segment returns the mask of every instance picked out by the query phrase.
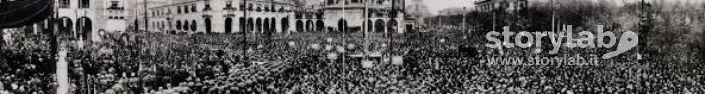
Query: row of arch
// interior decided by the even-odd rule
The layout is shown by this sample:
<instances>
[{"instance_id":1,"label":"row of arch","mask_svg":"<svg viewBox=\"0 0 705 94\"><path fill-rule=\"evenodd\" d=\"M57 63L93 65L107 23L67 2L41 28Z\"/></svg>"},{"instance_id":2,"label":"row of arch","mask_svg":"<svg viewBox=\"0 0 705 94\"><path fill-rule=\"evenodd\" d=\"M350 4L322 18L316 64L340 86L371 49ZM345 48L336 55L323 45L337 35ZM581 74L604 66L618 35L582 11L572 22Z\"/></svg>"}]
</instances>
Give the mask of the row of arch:
<instances>
[{"instance_id":1,"label":"row of arch","mask_svg":"<svg viewBox=\"0 0 705 94\"><path fill-rule=\"evenodd\" d=\"M290 28L289 18L283 18L279 19L274 18L248 18L246 19L243 17L238 18L240 31L259 32L267 33L272 32L277 32L277 29L286 31ZM314 20L306 20L305 24L303 20L297 20L295 25L296 27L296 32L317 31L323 31L325 26L324 22L321 20L316 20L314 23ZM181 24L181 21L177 21L176 26L176 30L187 30L196 31L197 23L194 19L189 26L188 20ZM234 19L231 17L227 17L224 21L224 33L231 33L235 31L234 27L233 29ZM204 22L205 22L206 32L210 33L212 32L211 27L211 20L207 17ZM277 27L278 19L280 24L280 27Z\"/></svg>"},{"instance_id":2,"label":"row of arch","mask_svg":"<svg viewBox=\"0 0 705 94\"><path fill-rule=\"evenodd\" d=\"M190 20L192 21L187 20L181 21L182 20L178 20L177 19L175 28L176 30L187 31L194 31L194 32L198 30L198 22L195 20ZM164 28L164 25L163 22L161 27Z\"/></svg>"},{"instance_id":3,"label":"row of arch","mask_svg":"<svg viewBox=\"0 0 705 94\"><path fill-rule=\"evenodd\" d=\"M93 24L91 19L87 17L81 17L76 20L75 27L72 19L68 17L61 17L59 21L59 26L58 28L61 35L66 35L71 36L75 38L79 38L81 39L88 40L92 38L93 37L89 35L92 33L92 26Z\"/></svg>"},{"instance_id":4,"label":"row of arch","mask_svg":"<svg viewBox=\"0 0 705 94\"><path fill-rule=\"evenodd\" d=\"M370 28L366 28L369 30L367 31L378 32L393 32L397 31L398 23L395 19L392 19L385 22L386 21L382 19L378 19L374 21L372 20L368 20L364 23L370 23L365 25ZM340 19L338 22L338 28L337 30L341 32L346 32L350 30L347 20L343 19Z\"/></svg>"},{"instance_id":5,"label":"row of arch","mask_svg":"<svg viewBox=\"0 0 705 94\"><path fill-rule=\"evenodd\" d=\"M277 20L279 20L280 19L272 18L249 18L245 19L244 17L239 17L238 20L240 31L257 32L267 32L265 33L277 32ZM234 20L233 22L234 18L229 17L225 19L225 33L230 33L234 32L233 26ZM280 22L281 24L281 30L287 30L289 27L289 23L288 18L282 18Z\"/></svg>"},{"instance_id":6,"label":"row of arch","mask_svg":"<svg viewBox=\"0 0 705 94\"><path fill-rule=\"evenodd\" d=\"M311 31L323 31L325 26L324 22L321 20L316 20L315 24L313 20L306 20L305 22L302 20L297 20L296 23L296 31L300 32Z\"/></svg>"},{"instance_id":7,"label":"row of arch","mask_svg":"<svg viewBox=\"0 0 705 94\"><path fill-rule=\"evenodd\" d=\"M363 0L327 0L326 3L326 4L331 5L338 4L342 4L359 3L363 3ZM382 4L386 2L400 2L402 1L396 0L395 1L389 0L371 0L367 3L374 4Z\"/></svg>"},{"instance_id":8,"label":"row of arch","mask_svg":"<svg viewBox=\"0 0 705 94\"><path fill-rule=\"evenodd\" d=\"M71 6L71 0L60 0L57 2L59 2L58 4L59 8L70 8ZM82 8L89 8L91 3L90 0L78 0L78 4L79 6L77 7Z\"/></svg>"},{"instance_id":9,"label":"row of arch","mask_svg":"<svg viewBox=\"0 0 705 94\"><path fill-rule=\"evenodd\" d=\"M386 32L391 32L396 31L397 28L395 27L398 27L398 23L395 19L391 19L391 20L385 22L385 21L381 19L378 19L373 22L372 20L368 20L367 22L371 24L367 24L369 28L368 29L367 27L368 31L379 32L385 32L385 30L387 30Z\"/></svg>"},{"instance_id":10,"label":"row of arch","mask_svg":"<svg viewBox=\"0 0 705 94\"><path fill-rule=\"evenodd\" d=\"M287 18L275 19L277 18L249 18L239 17L239 25L240 31L259 32L266 33L273 32L277 32L277 29L282 30L289 30L289 19ZM367 20L368 30L374 32L391 32L396 31L399 22L394 19L391 19L386 21L382 19L377 19L375 20ZM297 32L318 31L324 31L325 27L325 22L319 19L317 20L296 20L295 25L295 29ZM198 30L198 22L195 20L186 20L182 21L177 19L175 27L176 30L187 31L194 31L194 32ZM224 27L225 33L231 33L235 31L233 28L235 19L228 17L224 21ZM338 26L337 31L343 32L348 31L350 27L347 20L341 18L338 22ZM206 18L203 22L205 25L205 33L212 33L212 22L210 18ZM163 29L164 27L165 23L159 23ZM279 19L280 27L276 27Z\"/></svg>"},{"instance_id":11,"label":"row of arch","mask_svg":"<svg viewBox=\"0 0 705 94\"><path fill-rule=\"evenodd\" d=\"M199 22L196 20L178 20L173 23L171 22L155 22L151 23L152 27L162 30L171 29L182 31L190 31L195 32L199 30L198 27ZM206 26L205 31L209 33L212 31L211 28L211 23L212 25L210 18L206 18L202 23L206 24L204 25ZM139 27L139 25L138 21L135 21L135 27Z\"/></svg>"},{"instance_id":12,"label":"row of arch","mask_svg":"<svg viewBox=\"0 0 705 94\"><path fill-rule=\"evenodd\" d=\"M271 18L251 18L245 19L244 17L240 17L239 20L239 26L240 30L239 31L262 32L276 32L277 28L281 28L281 30L288 30L289 26L289 22L288 18L282 18L280 22L281 22L281 27L277 27L277 20L279 19ZM177 20L173 29L181 31L198 31L198 22L195 20ZM235 31L234 27L233 29L234 19L231 17L227 17L224 21L224 32L227 33L231 33ZM208 33L212 33L212 20L209 18L205 18L203 22L205 27L205 32ZM160 29L165 29L167 25L168 25L171 30L172 26L171 22L166 23L162 22L157 22L159 23L152 23L155 24L161 25ZM135 24L138 25L137 21ZM246 29L246 25L247 23L247 27Z\"/></svg>"}]
</instances>

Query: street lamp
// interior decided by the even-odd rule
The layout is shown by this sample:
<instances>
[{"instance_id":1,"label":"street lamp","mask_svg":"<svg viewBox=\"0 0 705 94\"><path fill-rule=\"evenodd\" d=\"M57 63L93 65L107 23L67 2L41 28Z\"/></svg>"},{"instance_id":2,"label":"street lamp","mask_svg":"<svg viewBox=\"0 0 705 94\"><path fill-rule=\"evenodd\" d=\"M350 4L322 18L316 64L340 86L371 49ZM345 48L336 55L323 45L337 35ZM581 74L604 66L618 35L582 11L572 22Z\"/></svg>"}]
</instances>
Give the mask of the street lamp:
<instances>
[{"instance_id":1,"label":"street lamp","mask_svg":"<svg viewBox=\"0 0 705 94\"><path fill-rule=\"evenodd\" d=\"M250 20L251 21L248 17L248 10L250 9L248 5L247 0L243 0L242 4L244 9L242 9L243 11L243 19L247 21L244 21L243 34L244 41L243 39L244 44L242 48L242 58L245 63L247 63L247 57L246 59L247 53L247 49L249 44L247 40L248 40L249 25Z\"/></svg>"}]
</instances>

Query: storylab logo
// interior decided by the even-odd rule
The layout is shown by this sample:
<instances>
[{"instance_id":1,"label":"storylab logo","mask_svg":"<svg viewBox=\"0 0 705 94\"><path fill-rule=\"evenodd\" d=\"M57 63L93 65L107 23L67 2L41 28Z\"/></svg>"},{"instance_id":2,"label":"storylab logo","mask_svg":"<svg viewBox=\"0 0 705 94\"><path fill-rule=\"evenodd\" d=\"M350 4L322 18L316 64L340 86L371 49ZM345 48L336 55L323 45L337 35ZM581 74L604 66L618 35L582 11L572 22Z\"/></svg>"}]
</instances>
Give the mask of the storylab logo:
<instances>
[{"instance_id":1,"label":"storylab logo","mask_svg":"<svg viewBox=\"0 0 705 94\"><path fill-rule=\"evenodd\" d=\"M562 47L571 48L589 48L612 49L616 46L616 50L606 53L601 56L602 59L609 59L619 55L632 49L637 46L639 39L637 33L631 31L621 32L621 36L618 37L615 32L609 31L604 31L604 25L597 25L597 32L584 31L577 33L577 36L574 36L572 25L566 25L564 31L558 32L545 31L541 32L535 32L519 31L521 32L510 31L508 26L504 27L502 32L492 31L487 33L485 37L490 43L484 45L487 47L496 49L526 48L534 47L539 48L545 43L551 43L553 47L548 53L551 54L557 54ZM547 39L551 41L543 41L541 41Z\"/></svg>"}]
</instances>

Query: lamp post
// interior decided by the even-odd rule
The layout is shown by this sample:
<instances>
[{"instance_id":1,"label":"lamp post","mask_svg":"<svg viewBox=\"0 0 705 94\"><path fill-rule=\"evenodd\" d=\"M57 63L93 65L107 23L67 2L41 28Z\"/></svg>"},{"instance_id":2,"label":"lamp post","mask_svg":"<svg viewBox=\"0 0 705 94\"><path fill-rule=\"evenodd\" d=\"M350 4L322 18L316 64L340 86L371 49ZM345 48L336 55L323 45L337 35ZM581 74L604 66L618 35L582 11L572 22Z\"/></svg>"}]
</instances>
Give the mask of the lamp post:
<instances>
[{"instance_id":1,"label":"lamp post","mask_svg":"<svg viewBox=\"0 0 705 94\"><path fill-rule=\"evenodd\" d=\"M248 40L249 25L250 19L248 19L248 11L250 8L248 7L247 0L243 0L243 3L242 3L244 7L242 8L245 8L241 10L243 10L243 18L245 21L244 20L243 36L244 40L243 41L244 44L242 50L242 57L243 61L247 61L245 60L248 58L245 58L247 54L247 49L249 44L247 40Z\"/></svg>"},{"instance_id":2,"label":"lamp post","mask_svg":"<svg viewBox=\"0 0 705 94\"><path fill-rule=\"evenodd\" d=\"M145 25L145 31L146 31L150 30L148 29L149 27L148 22L148 18L147 3L148 3L147 0L143 0L144 13ZM139 78L139 82L141 87L145 87L145 84L143 80L144 80L143 77L145 76L142 76L142 72L140 70L142 66L142 65L141 61L138 65L138 75L140 76ZM142 89L141 92L146 90L143 89L145 88L140 88Z\"/></svg>"},{"instance_id":3,"label":"lamp post","mask_svg":"<svg viewBox=\"0 0 705 94\"><path fill-rule=\"evenodd\" d=\"M144 14L145 23L144 21L145 25L145 31L149 31L149 26L148 11L148 4L147 6L148 1L147 0L143 0Z\"/></svg>"},{"instance_id":4,"label":"lamp post","mask_svg":"<svg viewBox=\"0 0 705 94\"><path fill-rule=\"evenodd\" d=\"M467 7L463 7L463 9L461 13L462 13L462 24L463 30L462 28L463 31L461 32L467 32L466 16L467 12L466 14L467 9L466 11Z\"/></svg>"},{"instance_id":5,"label":"lamp post","mask_svg":"<svg viewBox=\"0 0 705 94\"><path fill-rule=\"evenodd\" d=\"M393 30L393 31L389 31L389 29L388 30L389 32L386 33L388 34L387 37L389 38L388 45L388 50L387 55L390 57L387 57L391 59L392 54L393 50L393 35L397 30L397 26L396 24L399 24L396 22L393 23L397 23L394 25L390 25L388 22L387 24L391 26L389 26L387 27ZM397 16L396 3L397 0L392 0L391 10L389 15L390 21L398 21L394 19L397 17ZM395 27L392 27L393 26Z\"/></svg>"},{"instance_id":6,"label":"lamp post","mask_svg":"<svg viewBox=\"0 0 705 94\"><path fill-rule=\"evenodd\" d=\"M369 9L367 1L369 0L365 0L364 7L364 17L363 21L367 21L367 23L363 24L363 27L366 27L362 29L366 32L362 32L364 33L364 38L365 42L364 43L363 60L367 60L369 55L367 53L369 50L369 40L368 38L369 34L369 30L366 28L369 28L367 24L370 24L369 20L368 22L369 16Z\"/></svg>"}]
</instances>

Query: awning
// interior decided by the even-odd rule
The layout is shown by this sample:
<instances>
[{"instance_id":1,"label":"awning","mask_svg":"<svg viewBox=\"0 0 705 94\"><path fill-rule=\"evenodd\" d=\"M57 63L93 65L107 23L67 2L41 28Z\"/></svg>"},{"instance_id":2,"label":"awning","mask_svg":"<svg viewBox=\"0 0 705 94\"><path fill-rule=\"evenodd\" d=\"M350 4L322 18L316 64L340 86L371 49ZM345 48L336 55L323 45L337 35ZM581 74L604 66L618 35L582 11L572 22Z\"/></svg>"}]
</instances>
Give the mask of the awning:
<instances>
[{"instance_id":1,"label":"awning","mask_svg":"<svg viewBox=\"0 0 705 94\"><path fill-rule=\"evenodd\" d=\"M49 17L53 11L53 0L16 0L12 1L4 2L0 3L0 27L18 27L32 24L43 21Z\"/></svg>"}]
</instances>

